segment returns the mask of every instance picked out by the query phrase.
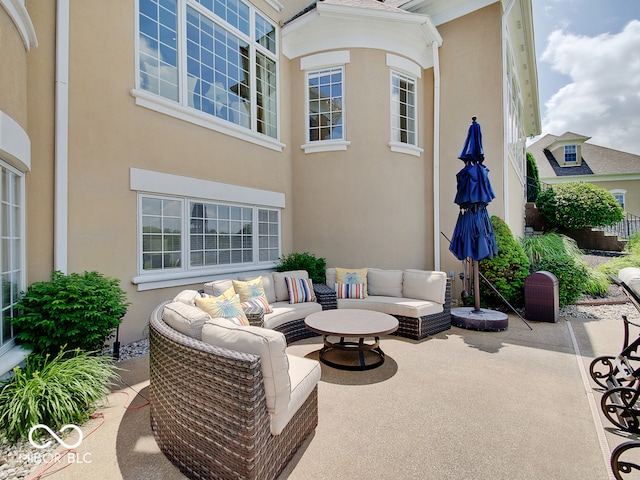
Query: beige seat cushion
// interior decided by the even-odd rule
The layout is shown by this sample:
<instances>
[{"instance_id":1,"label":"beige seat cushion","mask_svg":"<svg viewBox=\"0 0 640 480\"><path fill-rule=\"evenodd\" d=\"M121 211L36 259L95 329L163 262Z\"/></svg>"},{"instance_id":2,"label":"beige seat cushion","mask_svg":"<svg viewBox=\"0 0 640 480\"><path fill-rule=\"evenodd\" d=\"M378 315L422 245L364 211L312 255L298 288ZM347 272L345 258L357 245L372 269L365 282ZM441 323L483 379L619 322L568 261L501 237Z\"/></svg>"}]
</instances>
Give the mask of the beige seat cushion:
<instances>
[{"instance_id":1,"label":"beige seat cushion","mask_svg":"<svg viewBox=\"0 0 640 480\"><path fill-rule=\"evenodd\" d=\"M291 304L287 301L282 302L276 302L270 305L274 313L264 315L264 327L267 328L273 329L288 322L306 318L310 314L322 311L322 306L316 302L310 302Z\"/></svg>"},{"instance_id":2,"label":"beige seat cushion","mask_svg":"<svg viewBox=\"0 0 640 480\"><path fill-rule=\"evenodd\" d=\"M444 311L443 304L425 300L371 295L365 299L338 299L338 309L350 308L372 310L391 315L396 315L414 318L440 313Z\"/></svg>"},{"instance_id":3,"label":"beige seat cushion","mask_svg":"<svg viewBox=\"0 0 640 480\"><path fill-rule=\"evenodd\" d=\"M162 315L164 322L172 328L181 333L190 337L200 340L203 326L206 321L211 319L210 315L205 312L196 306L187 304L180 301L175 301L165 305Z\"/></svg>"},{"instance_id":4,"label":"beige seat cushion","mask_svg":"<svg viewBox=\"0 0 640 480\"><path fill-rule=\"evenodd\" d=\"M269 329L252 326L239 326L219 321L219 319L212 319L204 323L202 330L202 341L219 347L260 356L261 360L261 369L264 381L267 409L271 414L279 414L286 409L290 401L291 387L289 376L289 365L288 358L285 352L286 346L286 341L283 334Z\"/></svg>"},{"instance_id":5,"label":"beige seat cushion","mask_svg":"<svg viewBox=\"0 0 640 480\"><path fill-rule=\"evenodd\" d=\"M298 357L291 355L287 355L289 363L289 374L291 386L291 397L286 409L277 414L271 415L271 422L270 427L272 435L279 435L283 430L294 415L304 403L318 383L321 376L321 368L319 362L311 359Z\"/></svg>"},{"instance_id":6,"label":"beige seat cushion","mask_svg":"<svg viewBox=\"0 0 640 480\"><path fill-rule=\"evenodd\" d=\"M419 299L431 301L443 304L445 303L447 277L445 272L437 271L429 271L408 269L404 271L403 278L403 297L413 299Z\"/></svg>"}]
</instances>

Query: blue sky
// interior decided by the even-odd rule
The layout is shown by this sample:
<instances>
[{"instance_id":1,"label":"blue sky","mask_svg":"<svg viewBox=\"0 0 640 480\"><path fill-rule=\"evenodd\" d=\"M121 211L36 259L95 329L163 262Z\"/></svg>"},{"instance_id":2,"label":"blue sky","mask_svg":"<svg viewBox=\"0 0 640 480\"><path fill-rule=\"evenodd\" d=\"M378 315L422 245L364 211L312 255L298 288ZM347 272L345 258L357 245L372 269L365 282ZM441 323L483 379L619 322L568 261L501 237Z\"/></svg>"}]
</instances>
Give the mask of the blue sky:
<instances>
[{"instance_id":1,"label":"blue sky","mask_svg":"<svg viewBox=\"0 0 640 480\"><path fill-rule=\"evenodd\" d=\"M640 155L640 0L532 0L542 124L542 134L561 135L568 131L592 137L591 143Z\"/></svg>"}]
</instances>

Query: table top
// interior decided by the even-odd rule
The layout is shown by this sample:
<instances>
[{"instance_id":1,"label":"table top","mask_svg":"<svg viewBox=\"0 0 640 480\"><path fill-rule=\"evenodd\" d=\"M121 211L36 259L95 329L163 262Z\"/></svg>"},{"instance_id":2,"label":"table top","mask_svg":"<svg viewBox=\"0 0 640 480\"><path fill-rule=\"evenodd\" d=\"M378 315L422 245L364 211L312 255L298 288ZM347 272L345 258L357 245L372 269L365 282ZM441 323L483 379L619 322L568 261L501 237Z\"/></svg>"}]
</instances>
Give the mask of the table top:
<instances>
[{"instance_id":1,"label":"table top","mask_svg":"<svg viewBox=\"0 0 640 480\"><path fill-rule=\"evenodd\" d=\"M311 314L305 318L305 323L308 328L314 332L326 335L344 336L363 337L385 335L393 332L397 330L399 323L397 319L390 315L376 311L357 309L331 309Z\"/></svg>"}]
</instances>

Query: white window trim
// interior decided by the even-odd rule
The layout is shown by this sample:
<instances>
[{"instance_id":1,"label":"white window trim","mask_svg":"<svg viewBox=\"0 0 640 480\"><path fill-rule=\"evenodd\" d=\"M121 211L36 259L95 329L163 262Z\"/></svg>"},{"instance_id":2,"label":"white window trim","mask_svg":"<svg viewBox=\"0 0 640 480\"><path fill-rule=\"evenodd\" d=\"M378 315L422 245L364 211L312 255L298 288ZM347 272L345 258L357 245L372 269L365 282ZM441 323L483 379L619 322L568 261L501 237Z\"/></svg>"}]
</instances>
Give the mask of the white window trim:
<instances>
[{"instance_id":1,"label":"white window trim","mask_svg":"<svg viewBox=\"0 0 640 480\"><path fill-rule=\"evenodd\" d=\"M135 88L131 89L130 93L135 99L136 105L163 114L260 146L265 147L278 152L282 152L286 145L279 140L281 131L280 72L280 62L276 61L276 76L278 80L276 85L277 99L277 124L278 138L270 137L233 123L225 121L216 117L161 96L146 91L140 88L139 30L137 30L134 41L135 53ZM185 68L186 59L179 52L178 65L178 72ZM135 20L137 29L140 14L139 9L139 4L136 0ZM178 22L182 22L183 9L178 7ZM183 97L186 88L183 84L179 89L179 98ZM255 110L258 105L251 104L252 118L255 118ZM275 58L279 58L279 42L276 42L276 51ZM253 12L261 14L265 18L269 18L253 7ZM255 75L255 65L251 65L252 75ZM201 8L196 4L195 9ZM253 14L251 24L253 26Z\"/></svg>"},{"instance_id":2,"label":"white window trim","mask_svg":"<svg viewBox=\"0 0 640 480\"><path fill-rule=\"evenodd\" d=\"M182 197L194 200L250 205L268 209L283 209L285 205L285 193L269 191L193 178L141 169L130 168L130 189L141 194ZM132 283L137 285L139 291L193 284L212 280L216 278L221 278L230 273L266 271L274 268L277 262L256 262L249 265L237 264L204 268L195 270L172 272L157 272L140 274L132 279ZM136 227L137 245L137 256L139 261L141 248L140 241L140 225ZM282 230L281 215L279 236L282 240ZM138 272L142 271L139 265Z\"/></svg>"},{"instance_id":3,"label":"white window trim","mask_svg":"<svg viewBox=\"0 0 640 480\"><path fill-rule=\"evenodd\" d=\"M621 195L623 200L623 204L626 208L626 196L627 190L623 189L613 189L609 191L614 197L614 199L616 195Z\"/></svg>"},{"instance_id":4,"label":"white window trim","mask_svg":"<svg viewBox=\"0 0 640 480\"><path fill-rule=\"evenodd\" d=\"M308 124L309 114L308 107L309 103L308 94L308 78L306 74L307 72L338 67L343 67L343 112L342 116L343 120L343 139L339 140L330 140L308 141L299 147L307 154L323 152L340 151L346 151L351 142L347 140L346 119L344 107L345 99L345 68L346 64L350 63L350 51L345 50L343 51L337 51L321 53L304 57L300 59L300 69L305 72L305 136L308 136Z\"/></svg>"},{"instance_id":5,"label":"white window trim","mask_svg":"<svg viewBox=\"0 0 640 480\"><path fill-rule=\"evenodd\" d=\"M418 110L419 106L417 81L421 78L422 69L418 64L399 56L391 54L387 54L386 59L386 64L390 69L390 97L392 94L392 87L393 71L415 78L415 107L416 111L415 126L415 132L416 140L415 145L390 140L387 144L392 152L406 154L420 157L425 150L419 147L419 114ZM389 112L390 126L390 136L392 135L391 128L391 112ZM390 101L390 106L393 104Z\"/></svg>"}]
</instances>

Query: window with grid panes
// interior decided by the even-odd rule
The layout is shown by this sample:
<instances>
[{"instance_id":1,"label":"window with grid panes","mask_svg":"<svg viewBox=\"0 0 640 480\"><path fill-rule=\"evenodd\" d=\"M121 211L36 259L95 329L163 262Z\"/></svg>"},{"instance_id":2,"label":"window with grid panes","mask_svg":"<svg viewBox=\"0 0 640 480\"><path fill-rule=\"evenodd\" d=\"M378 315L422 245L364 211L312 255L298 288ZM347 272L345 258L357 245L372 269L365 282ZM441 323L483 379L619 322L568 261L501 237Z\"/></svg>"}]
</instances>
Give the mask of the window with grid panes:
<instances>
[{"instance_id":1,"label":"window with grid panes","mask_svg":"<svg viewBox=\"0 0 640 480\"><path fill-rule=\"evenodd\" d=\"M397 72L391 72L391 141L415 145L417 144L416 135L416 114L417 110L416 103L416 81L415 79Z\"/></svg>"},{"instance_id":2,"label":"window with grid panes","mask_svg":"<svg viewBox=\"0 0 640 480\"><path fill-rule=\"evenodd\" d=\"M344 140L343 78L344 72L343 66L316 71L307 72L308 119L309 123L308 136L309 141Z\"/></svg>"},{"instance_id":3,"label":"window with grid panes","mask_svg":"<svg viewBox=\"0 0 640 480\"><path fill-rule=\"evenodd\" d=\"M15 306L20 298L20 293L24 288L24 266L23 262L24 254L23 221L24 212L23 199L23 176L8 168L0 162L1 181L0 186L0 285L2 294L0 296L0 354L12 347L15 331L11 323L15 310Z\"/></svg>"},{"instance_id":4,"label":"window with grid panes","mask_svg":"<svg viewBox=\"0 0 640 480\"><path fill-rule=\"evenodd\" d=\"M175 271L185 271L216 267L239 265L249 265L277 261L280 256L280 213L278 209L270 209L257 206L243 206L201 201L185 198L175 198L141 195L142 254L142 272Z\"/></svg>"},{"instance_id":5,"label":"window with grid panes","mask_svg":"<svg viewBox=\"0 0 640 480\"><path fill-rule=\"evenodd\" d=\"M139 88L179 103L221 120L273 138L278 138L277 83L277 28L250 4L240 0L138 0L139 66Z\"/></svg>"}]
</instances>

